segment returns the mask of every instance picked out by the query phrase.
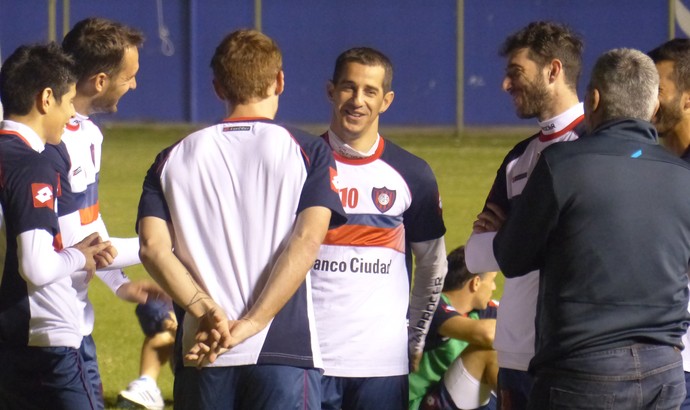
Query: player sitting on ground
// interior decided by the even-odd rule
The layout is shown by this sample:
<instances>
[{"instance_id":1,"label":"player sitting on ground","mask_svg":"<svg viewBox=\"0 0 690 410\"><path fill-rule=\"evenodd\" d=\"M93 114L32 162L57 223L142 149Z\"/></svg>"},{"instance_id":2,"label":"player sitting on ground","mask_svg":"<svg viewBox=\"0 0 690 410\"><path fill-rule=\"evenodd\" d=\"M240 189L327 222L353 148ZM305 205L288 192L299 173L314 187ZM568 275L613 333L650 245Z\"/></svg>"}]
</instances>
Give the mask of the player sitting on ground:
<instances>
[{"instance_id":1,"label":"player sitting on ground","mask_svg":"<svg viewBox=\"0 0 690 410\"><path fill-rule=\"evenodd\" d=\"M490 390L495 390L498 367L496 353L492 347L495 333L497 305L491 298L493 292L496 288L495 279L498 272L490 272L475 274L469 272L465 264L464 245L448 254L448 272L445 279L441 301L433 317L430 329L426 339L424 353L418 370L409 375L410 387L410 410L423 409L473 409L487 404L490 398Z\"/></svg>"}]
</instances>

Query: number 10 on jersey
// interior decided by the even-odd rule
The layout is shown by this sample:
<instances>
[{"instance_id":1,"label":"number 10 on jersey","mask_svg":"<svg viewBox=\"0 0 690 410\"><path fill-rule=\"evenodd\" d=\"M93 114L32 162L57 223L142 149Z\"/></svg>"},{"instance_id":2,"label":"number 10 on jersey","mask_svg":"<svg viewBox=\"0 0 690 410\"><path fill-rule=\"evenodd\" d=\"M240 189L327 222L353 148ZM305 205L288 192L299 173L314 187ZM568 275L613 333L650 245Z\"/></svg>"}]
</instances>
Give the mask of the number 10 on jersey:
<instances>
[{"instance_id":1,"label":"number 10 on jersey","mask_svg":"<svg viewBox=\"0 0 690 410\"><path fill-rule=\"evenodd\" d=\"M340 195L343 208L355 208L358 203L359 194L357 188L344 188L339 190Z\"/></svg>"}]
</instances>

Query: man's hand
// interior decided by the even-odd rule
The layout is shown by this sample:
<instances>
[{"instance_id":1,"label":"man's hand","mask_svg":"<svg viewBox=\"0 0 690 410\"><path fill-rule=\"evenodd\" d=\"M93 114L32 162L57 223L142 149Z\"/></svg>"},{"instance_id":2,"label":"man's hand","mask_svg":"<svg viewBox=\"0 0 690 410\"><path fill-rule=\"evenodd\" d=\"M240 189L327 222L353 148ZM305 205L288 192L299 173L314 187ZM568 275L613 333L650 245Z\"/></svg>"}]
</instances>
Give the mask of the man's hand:
<instances>
[{"instance_id":1,"label":"man's hand","mask_svg":"<svg viewBox=\"0 0 690 410\"><path fill-rule=\"evenodd\" d=\"M417 371L419 369L419 365L423 356L423 352L419 352L415 351L416 352L409 352L409 369L410 373Z\"/></svg>"},{"instance_id":2,"label":"man's hand","mask_svg":"<svg viewBox=\"0 0 690 410\"><path fill-rule=\"evenodd\" d=\"M230 335L230 322L226 315L218 305L216 305L208 310L204 316L199 319L199 326L197 330L196 337L197 342L185 355L185 360L196 362L198 367L201 367L205 362L212 363L216 360L217 356L228 350Z\"/></svg>"},{"instance_id":3,"label":"man's hand","mask_svg":"<svg viewBox=\"0 0 690 410\"><path fill-rule=\"evenodd\" d=\"M477 220L473 224L473 232L477 233L496 232L501 228L506 219L506 215L502 208L493 203L486 203L486 209L477 216Z\"/></svg>"},{"instance_id":4,"label":"man's hand","mask_svg":"<svg viewBox=\"0 0 690 410\"><path fill-rule=\"evenodd\" d=\"M96 270L108 266L112 261L112 251L116 252L109 241L103 241L98 233L94 232L72 247L78 249L85 257L86 261L83 268L87 273L86 282L90 281L93 277ZM105 263L109 260L110 262L106 265L101 267L101 263Z\"/></svg>"},{"instance_id":5,"label":"man's hand","mask_svg":"<svg viewBox=\"0 0 690 410\"><path fill-rule=\"evenodd\" d=\"M260 324L255 321L245 317L237 321L230 321L230 334L227 343L227 347L231 348L241 343L245 340L255 335L265 328L266 324Z\"/></svg>"},{"instance_id":6,"label":"man's hand","mask_svg":"<svg viewBox=\"0 0 690 410\"><path fill-rule=\"evenodd\" d=\"M109 266L113 263L115 258L118 254L117 250L114 246L110 245L102 251L95 255L96 265L97 263L97 269L101 269L105 268Z\"/></svg>"},{"instance_id":7,"label":"man's hand","mask_svg":"<svg viewBox=\"0 0 690 410\"><path fill-rule=\"evenodd\" d=\"M171 301L170 297L166 294L160 286L149 280L141 280L137 281L133 281L122 284L116 291L117 296L122 299L130 302L144 304L148 301L157 299L167 301Z\"/></svg>"},{"instance_id":8,"label":"man's hand","mask_svg":"<svg viewBox=\"0 0 690 410\"><path fill-rule=\"evenodd\" d=\"M231 320L226 322L228 327L228 333L226 338L218 337L221 334L213 330L209 332L199 330L197 333L197 342L184 357L187 360L196 362L199 367L206 363L213 363L219 355L227 351L263 330L266 324L261 325L248 318L243 318L239 320ZM220 320L220 316L212 319L215 320Z\"/></svg>"}]
</instances>

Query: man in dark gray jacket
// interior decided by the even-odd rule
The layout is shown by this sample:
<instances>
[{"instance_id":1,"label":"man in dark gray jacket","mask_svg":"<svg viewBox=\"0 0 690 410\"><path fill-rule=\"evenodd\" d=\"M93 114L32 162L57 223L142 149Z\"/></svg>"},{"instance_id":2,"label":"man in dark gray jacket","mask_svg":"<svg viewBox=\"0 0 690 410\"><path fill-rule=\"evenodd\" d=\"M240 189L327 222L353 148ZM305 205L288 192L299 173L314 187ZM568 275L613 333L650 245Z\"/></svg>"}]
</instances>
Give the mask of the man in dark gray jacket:
<instances>
[{"instance_id":1,"label":"man in dark gray jacket","mask_svg":"<svg viewBox=\"0 0 690 410\"><path fill-rule=\"evenodd\" d=\"M649 121L657 110L659 78L653 61L637 50L615 49L601 56L594 67L585 98L585 112L588 135L570 144L555 144L544 151L514 209L494 240L494 251L505 277L517 277L539 268L540 284L536 323L536 354L529 367L536 379L529 402L530 409L569 408L650 408L662 402L669 408L677 408L686 394L680 353L682 336L688 324L688 293L686 273L690 254L690 166L658 146L656 130Z\"/></svg>"}]
</instances>

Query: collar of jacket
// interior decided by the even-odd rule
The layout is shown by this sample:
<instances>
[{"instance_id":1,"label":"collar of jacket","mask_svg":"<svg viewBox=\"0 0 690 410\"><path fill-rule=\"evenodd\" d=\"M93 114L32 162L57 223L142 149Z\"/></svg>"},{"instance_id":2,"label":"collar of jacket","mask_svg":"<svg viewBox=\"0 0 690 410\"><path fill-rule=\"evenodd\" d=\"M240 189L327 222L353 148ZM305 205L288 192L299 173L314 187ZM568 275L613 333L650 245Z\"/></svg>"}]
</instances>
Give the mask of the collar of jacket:
<instances>
[{"instance_id":1,"label":"collar of jacket","mask_svg":"<svg viewBox=\"0 0 690 410\"><path fill-rule=\"evenodd\" d=\"M603 123L586 135L591 136L603 135L617 138L621 138L645 142L652 144L658 144L658 135L654 126L648 121L632 118L618 118Z\"/></svg>"}]
</instances>

